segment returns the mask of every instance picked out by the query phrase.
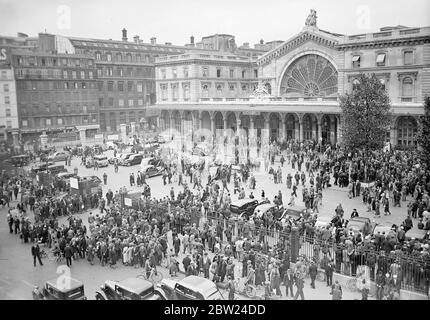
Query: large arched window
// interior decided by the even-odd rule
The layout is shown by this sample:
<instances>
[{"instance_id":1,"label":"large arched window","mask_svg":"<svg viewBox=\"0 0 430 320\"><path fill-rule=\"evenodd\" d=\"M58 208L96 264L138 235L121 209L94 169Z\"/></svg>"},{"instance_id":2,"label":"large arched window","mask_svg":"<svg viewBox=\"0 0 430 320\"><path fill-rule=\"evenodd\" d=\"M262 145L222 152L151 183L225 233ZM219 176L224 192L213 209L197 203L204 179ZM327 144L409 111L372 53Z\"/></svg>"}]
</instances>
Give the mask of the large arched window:
<instances>
[{"instance_id":1,"label":"large arched window","mask_svg":"<svg viewBox=\"0 0 430 320\"><path fill-rule=\"evenodd\" d=\"M412 97L413 95L413 82L412 78L408 77L407 77L403 79L402 84L402 96L405 97Z\"/></svg>"},{"instance_id":2,"label":"large arched window","mask_svg":"<svg viewBox=\"0 0 430 320\"><path fill-rule=\"evenodd\" d=\"M417 142L416 137L418 126L417 128L417 123L415 119L411 117L402 117L398 120L397 131L397 135L398 145L402 145L407 146L417 145Z\"/></svg>"},{"instance_id":3,"label":"large arched window","mask_svg":"<svg viewBox=\"0 0 430 320\"><path fill-rule=\"evenodd\" d=\"M337 84L338 80L337 76L337 72L334 66L326 58L313 54L309 54L298 58L289 66L284 75L281 82L281 94L286 94L287 96L316 97L321 97L335 95L338 90Z\"/></svg>"}]
</instances>

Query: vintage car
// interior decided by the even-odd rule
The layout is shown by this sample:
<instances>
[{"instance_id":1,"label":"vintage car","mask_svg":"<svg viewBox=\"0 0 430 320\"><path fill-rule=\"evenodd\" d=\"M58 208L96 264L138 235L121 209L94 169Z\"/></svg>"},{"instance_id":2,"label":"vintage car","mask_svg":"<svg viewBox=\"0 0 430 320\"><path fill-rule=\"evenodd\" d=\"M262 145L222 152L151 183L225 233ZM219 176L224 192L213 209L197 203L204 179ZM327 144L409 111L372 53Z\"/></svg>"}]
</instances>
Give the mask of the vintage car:
<instances>
[{"instance_id":1,"label":"vintage car","mask_svg":"<svg viewBox=\"0 0 430 320\"><path fill-rule=\"evenodd\" d=\"M39 287L37 287L32 291L32 295L34 300L85 300L87 299L84 292L84 287L83 283L75 279L71 278L61 279L59 282L59 278L55 278L46 282L42 290L39 290Z\"/></svg>"},{"instance_id":2,"label":"vintage car","mask_svg":"<svg viewBox=\"0 0 430 320\"><path fill-rule=\"evenodd\" d=\"M259 204L258 200L254 199L248 199L250 198L246 199L243 199L235 201L230 204L230 209L231 213L241 216L245 218L248 218L254 214L255 209Z\"/></svg>"},{"instance_id":3,"label":"vintage car","mask_svg":"<svg viewBox=\"0 0 430 320\"><path fill-rule=\"evenodd\" d=\"M131 277L120 281L107 280L100 288L100 290L97 290L95 296L96 300L166 300L164 292L158 288L155 288L152 282L146 280L141 278L135 278Z\"/></svg>"},{"instance_id":4,"label":"vintage car","mask_svg":"<svg viewBox=\"0 0 430 320\"><path fill-rule=\"evenodd\" d=\"M123 161L123 165L128 166L138 165L142 163L141 162L144 156L143 154L136 154L132 155Z\"/></svg>"},{"instance_id":5,"label":"vintage car","mask_svg":"<svg viewBox=\"0 0 430 320\"><path fill-rule=\"evenodd\" d=\"M296 221L300 220L306 212L306 208L304 207L292 206L294 207L287 207L281 219L283 220L290 219L290 218Z\"/></svg>"},{"instance_id":6,"label":"vintage car","mask_svg":"<svg viewBox=\"0 0 430 320\"><path fill-rule=\"evenodd\" d=\"M127 153L125 154L124 154L120 157L119 161L119 165L126 166L127 164L127 160L134 155L136 154L134 153Z\"/></svg>"},{"instance_id":7,"label":"vintage car","mask_svg":"<svg viewBox=\"0 0 430 320\"><path fill-rule=\"evenodd\" d=\"M58 151L48 156L48 161L52 161L56 162L59 161L63 161L70 157L70 153L66 151Z\"/></svg>"},{"instance_id":8,"label":"vintage car","mask_svg":"<svg viewBox=\"0 0 430 320\"><path fill-rule=\"evenodd\" d=\"M46 162L37 163L33 165L31 170L33 173L37 173L43 171L45 171L48 167L49 166L54 164L54 162L50 161Z\"/></svg>"},{"instance_id":9,"label":"vintage car","mask_svg":"<svg viewBox=\"0 0 430 320\"><path fill-rule=\"evenodd\" d=\"M46 170L47 171L50 173L55 175L62 172L67 172L67 170L64 166L64 165L57 164L53 164L53 165L48 166Z\"/></svg>"},{"instance_id":10,"label":"vintage car","mask_svg":"<svg viewBox=\"0 0 430 320\"><path fill-rule=\"evenodd\" d=\"M20 167L28 165L30 163L30 159L29 155L23 154L22 155L18 155L14 156L9 159L8 160L9 163L16 167Z\"/></svg>"},{"instance_id":11,"label":"vintage car","mask_svg":"<svg viewBox=\"0 0 430 320\"><path fill-rule=\"evenodd\" d=\"M331 224L332 219L331 217L319 216L318 217L315 223L314 227L317 229L324 229Z\"/></svg>"},{"instance_id":12,"label":"vintage car","mask_svg":"<svg viewBox=\"0 0 430 320\"><path fill-rule=\"evenodd\" d=\"M362 217L356 217L349 220L347 227L348 231L349 231L355 234L355 233L362 232L365 236L373 233L373 232L375 228L376 224L372 222L370 218Z\"/></svg>"},{"instance_id":13,"label":"vintage car","mask_svg":"<svg viewBox=\"0 0 430 320\"><path fill-rule=\"evenodd\" d=\"M412 239L421 240L429 239L430 233L430 231L426 230L415 229L411 229L406 232L405 236L408 241Z\"/></svg>"},{"instance_id":14,"label":"vintage car","mask_svg":"<svg viewBox=\"0 0 430 320\"><path fill-rule=\"evenodd\" d=\"M273 218L278 220L281 219L284 211L283 207L278 207L277 205L269 203L265 203L257 206L254 210L254 216L259 218L263 217L264 214L271 213L272 213Z\"/></svg>"},{"instance_id":15,"label":"vintage car","mask_svg":"<svg viewBox=\"0 0 430 320\"><path fill-rule=\"evenodd\" d=\"M156 167L152 165L148 165L146 166L142 166L140 169L140 171L144 174L146 178L150 178L156 176L162 175L162 174L164 170L163 168Z\"/></svg>"},{"instance_id":16,"label":"vintage car","mask_svg":"<svg viewBox=\"0 0 430 320\"><path fill-rule=\"evenodd\" d=\"M216 284L212 281L208 279L201 277L192 275L186 277L179 281L168 279L163 279L159 285L160 289L162 289L166 296L167 300L225 300L218 288Z\"/></svg>"},{"instance_id":17,"label":"vintage car","mask_svg":"<svg viewBox=\"0 0 430 320\"><path fill-rule=\"evenodd\" d=\"M95 166L96 162L99 168L100 167L108 167L109 163L107 156L106 156L102 154L100 155L96 155L92 158L94 159L88 159L86 163L86 168L90 168Z\"/></svg>"}]
</instances>

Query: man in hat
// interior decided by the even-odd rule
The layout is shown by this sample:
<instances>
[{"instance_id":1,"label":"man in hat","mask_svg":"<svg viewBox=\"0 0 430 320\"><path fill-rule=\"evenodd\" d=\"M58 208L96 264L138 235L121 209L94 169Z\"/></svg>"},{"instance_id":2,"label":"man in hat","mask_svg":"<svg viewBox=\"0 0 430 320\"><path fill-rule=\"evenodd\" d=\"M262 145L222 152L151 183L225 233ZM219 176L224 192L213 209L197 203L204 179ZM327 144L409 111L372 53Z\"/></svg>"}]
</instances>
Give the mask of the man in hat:
<instances>
[{"instance_id":1,"label":"man in hat","mask_svg":"<svg viewBox=\"0 0 430 320\"><path fill-rule=\"evenodd\" d=\"M36 267L36 257L38 260L40 265L43 266L43 264L41 260L40 253L40 249L39 244L41 241L37 242L34 242L33 246L32 244L31 252L33 257L34 267Z\"/></svg>"}]
</instances>

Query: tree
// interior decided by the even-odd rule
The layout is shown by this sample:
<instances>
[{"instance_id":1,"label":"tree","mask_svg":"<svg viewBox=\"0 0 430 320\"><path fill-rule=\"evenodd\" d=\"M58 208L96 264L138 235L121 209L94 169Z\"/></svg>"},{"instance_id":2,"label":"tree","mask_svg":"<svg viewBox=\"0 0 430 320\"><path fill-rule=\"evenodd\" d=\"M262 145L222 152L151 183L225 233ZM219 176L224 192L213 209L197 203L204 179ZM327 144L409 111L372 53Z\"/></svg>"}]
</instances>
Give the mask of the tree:
<instances>
[{"instance_id":1,"label":"tree","mask_svg":"<svg viewBox=\"0 0 430 320\"><path fill-rule=\"evenodd\" d=\"M430 168L430 96L426 96L424 103L424 115L420 117L419 122L419 128L417 138L418 143L420 147L420 157L423 162L427 168Z\"/></svg>"},{"instance_id":2,"label":"tree","mask_svg":"<svg viewBox=\"0 0 430 320\"><path fill-rule=\"evenodd\" d=\"M342 130L342 136L343 142L346 148L352 151L361 150L367 154L370 151L380 150L384 145L391 120L391 116L390 111L391 107L389 98L384 87L378 78L373 73L370 77L361 73L354 85L352 93L348 93L340 97L341 116L343 121Z\"/></svg>"}]
</instances>

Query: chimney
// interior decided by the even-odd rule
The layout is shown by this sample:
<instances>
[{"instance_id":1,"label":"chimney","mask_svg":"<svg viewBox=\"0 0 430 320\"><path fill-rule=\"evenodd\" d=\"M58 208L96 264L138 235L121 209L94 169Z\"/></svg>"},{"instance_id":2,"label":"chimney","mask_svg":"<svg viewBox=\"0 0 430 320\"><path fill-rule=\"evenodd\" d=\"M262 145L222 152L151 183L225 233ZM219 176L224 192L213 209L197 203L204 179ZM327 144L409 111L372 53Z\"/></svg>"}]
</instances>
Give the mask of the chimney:
<instances>
[{"instance_id":1,"label":"chimney","mask_svg":"<svg viewBox=\"0 0 430 320\"><path fill-rule=\"evenodd\" d=\"M150 40L150 43L153 45L157 44L156 43L156 37L152 37Z\"/></svg>"},{"instance_id":2,"label":"chimney","mask_svg":"<svg viewBox=\"0 0 430 320\"><path fill-rule=\"evenodd\" d=\"M165 42L165 45L167 45L171 46L173 44L170 42Z\"/></svg>"},{"instance_id":3,"label":"chimney","mask_svg":"<svg viewBox=\"0 0 430 320\"><path fill-rule=\"evenodd\" d=\"M243 42L243 47L248 48L249 48L249 42L245 42L244 44Z\"/></svg>"},{"instance_id":4,"label":"chimney","mask_svg":"<svg viewBox=\"0 0 430 320\"><path fill-rule=\"evenodd\" d=\"M122 31L122 41L128 41L127 34L127 30L124 28Z\"/></svg>"},{"instance_id":5,"label":"chimney","mask_svg":"<svg viewBox=\"0 0 430 320\"><path fill-rule=\"evenodd\" d=\"M260 44L264 44L264 40L262 38L260 41Z\"/></svg>"},{"instance_id":6,"label":"chimney","mask_svg":"<svg viewBox=\"0 0 430 320\"><path fill-rule=\"evenodd\" d=\"M139 36L137 35L136 34L133 38L135 43L137 43L138 45L139 41Z\"/></svg>"},{"instance_id":7,"label":"chimney","mask_svg":"<svg viewBox=\"0 0 430 320\"><path fill-rule=\"evenodd\" d=\"M194 36L191 36L190 38L190 42L193 46L194 44Z\"/></svg>"}]
</instances>

